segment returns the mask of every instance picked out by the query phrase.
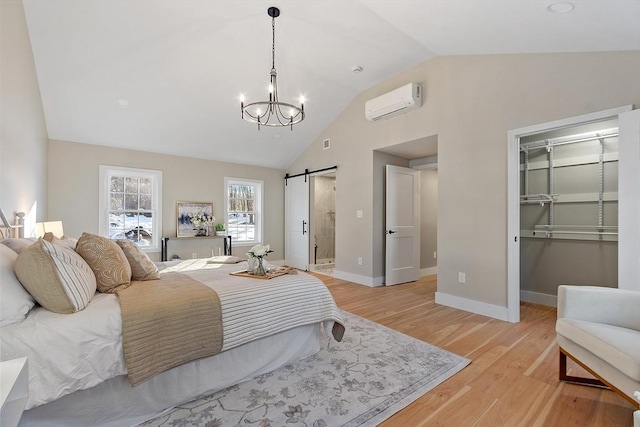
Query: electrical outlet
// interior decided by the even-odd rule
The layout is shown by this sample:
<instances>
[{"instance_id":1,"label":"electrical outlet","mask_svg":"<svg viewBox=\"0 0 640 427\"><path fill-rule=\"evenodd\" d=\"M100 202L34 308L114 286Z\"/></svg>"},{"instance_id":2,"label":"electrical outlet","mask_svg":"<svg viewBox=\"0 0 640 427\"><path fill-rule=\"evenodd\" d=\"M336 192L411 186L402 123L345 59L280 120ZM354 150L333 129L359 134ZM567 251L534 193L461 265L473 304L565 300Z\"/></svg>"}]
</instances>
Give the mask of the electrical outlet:
<instances>
[{"instance_id":1,"label":"electrical outlet","mask_svg":"<svg viewBox=\"0 0 640 427\"><path fill-rule=\"evenodd\" d=\"M435 250L433 253L433 258L436 259L437 259L437 253Z\"/></svg>"},{"instance_id":2,"label":"electrical outlet","mask_svg":"<svg viewBox=\"0 0 640 427\"><path fill-rule=\"evenodd\" d=\"M356 210L356 218L358 219L362 219L363 217L363 211L361 210Z\"/></svg>"},{"instance_id":3,"label":"electrical outlet","mask_svg":"<svg viewBox=\"0 0 640 427\"><path fill-rule=\"evenodd\" d=\"M192 259L196 259L197 257L197 252L193 252L192 255Z\"/></svg>"},{"instance_id":4,"label":"electrical outlet","mask_svg":"<svg viewBox=\"0 0 640 427\"><path fill-rule=\"evenodd\" d=\"M463 272L458 272L458 283L464 284L465 282L466 284L466 274Z\"/></svg>"},{"instance_id":5,"label":"electrical outlet","mask_svg":"<svg viewBox=\"0 0 640 427\"><path fill-rule=\"evenodd\" d=\"M358 257L357 260L357 264L359 265L363 265L363 259L362 257Z\"/></svg>"}]
</instances>

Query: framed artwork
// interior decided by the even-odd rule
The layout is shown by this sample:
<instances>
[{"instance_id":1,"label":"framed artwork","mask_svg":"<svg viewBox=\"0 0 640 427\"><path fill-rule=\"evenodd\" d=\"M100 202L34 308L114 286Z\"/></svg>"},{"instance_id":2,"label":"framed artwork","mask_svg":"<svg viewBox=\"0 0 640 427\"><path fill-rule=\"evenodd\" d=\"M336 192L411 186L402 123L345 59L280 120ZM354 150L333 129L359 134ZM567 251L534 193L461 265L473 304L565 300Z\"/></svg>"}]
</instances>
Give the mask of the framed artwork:
<instances>
[{"instance_id":1,"label":"framed artwork","mask_svg":"<svg viewBox=\"0 0 640 427\"><path fill-rule=\"evenodd\" d=\"M183 237L192 237L209 236L215 224L215 219L213 215L213 202L201 202L177 201L177 225L176 229L178 238Z\"/></svg>"}]
</instances>

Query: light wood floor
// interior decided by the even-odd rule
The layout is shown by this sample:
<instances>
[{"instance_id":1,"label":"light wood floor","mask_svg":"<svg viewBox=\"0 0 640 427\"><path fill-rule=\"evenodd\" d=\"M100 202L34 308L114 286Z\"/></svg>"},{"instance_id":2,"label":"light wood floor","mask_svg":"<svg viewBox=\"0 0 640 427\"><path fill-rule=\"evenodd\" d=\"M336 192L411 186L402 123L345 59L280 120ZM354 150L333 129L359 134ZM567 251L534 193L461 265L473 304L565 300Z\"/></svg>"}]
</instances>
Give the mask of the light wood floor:
<instances>
[{"instance_id":1,"label":"light wood floor","mask_svg":"<svg viewBox=\"0 0 640 427\"><path fill-rule=\"evenodd\" d=\"M403 426L633 426L633 407L612 391L597 388L558 382L558 350L555 330L556 308L527 303L521 304L521 323L513 324L439 305L434 302L436 287L436 276L427 276L417 282L389 287L372 288L317 274L327 285L341 309L356 314L472 360L470 365L383 423L384 427ZM583 375L579 367L573 364L570 373Z\"/></svg>"}]
</instances>

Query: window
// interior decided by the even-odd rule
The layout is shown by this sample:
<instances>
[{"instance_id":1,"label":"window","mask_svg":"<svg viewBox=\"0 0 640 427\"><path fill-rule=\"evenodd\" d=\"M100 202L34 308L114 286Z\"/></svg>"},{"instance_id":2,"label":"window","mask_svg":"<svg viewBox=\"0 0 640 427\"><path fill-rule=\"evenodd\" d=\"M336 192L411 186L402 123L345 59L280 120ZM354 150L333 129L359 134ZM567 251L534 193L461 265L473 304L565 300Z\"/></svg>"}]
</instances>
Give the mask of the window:
<instances>
[{"instance_id":1,"label":"window","mask_svg":"<svg viewBox=\"0 0 640 427\"><path fill-rule=\"evenodd\" d=\"M100 204L99 227L100 235L115 239L127 239L134 242L143 249L151 252L160 250L161 223L161 197L162 171L135 169L100 165Z\"/></svg>"},{"instance_id":2,"label":"window","mask_svg":"<svg viewBox=\"0 0 640 427\"><path fill-rule=\"evenodd\" d=\"M261 181L230 178L225 178L226 198L225 202L226 210L227 234L232 236L234 243L245 244L254 244L262 242L262 200L263 182Z\"/></svg>"}]
</instances>

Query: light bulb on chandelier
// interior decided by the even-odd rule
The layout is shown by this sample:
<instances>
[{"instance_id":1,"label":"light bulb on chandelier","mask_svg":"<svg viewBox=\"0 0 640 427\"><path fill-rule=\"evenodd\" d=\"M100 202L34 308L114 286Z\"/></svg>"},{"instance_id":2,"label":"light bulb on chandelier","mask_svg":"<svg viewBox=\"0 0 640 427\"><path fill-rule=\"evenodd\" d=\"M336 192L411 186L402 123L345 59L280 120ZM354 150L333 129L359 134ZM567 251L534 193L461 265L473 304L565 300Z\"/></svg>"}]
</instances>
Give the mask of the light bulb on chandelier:
<instances>
[{"instance_id":1,"label":"light bulb on chandelier","mask_svg":"<svg viewBox=\"0 0 640 427\"><path fill-rule=\"evenodd\" d=\"M259 130L261 126L276 127L282 127L289 126L293 131L293 125L299 123L305 118L304 105L304 98L300 96L300 106L284 102L279 101L278 97L277 78L277 74L275 66L275 18L280 15L280 10L275 7L269 7L267 12L272 19L272 68L270 72L269 100L253 102L245 105L243 94L240 99L241 105L241 115L244 120L252 123L257 124ZM283 113L288 109L288 114Z\"/></svg>"}]
</instances>

